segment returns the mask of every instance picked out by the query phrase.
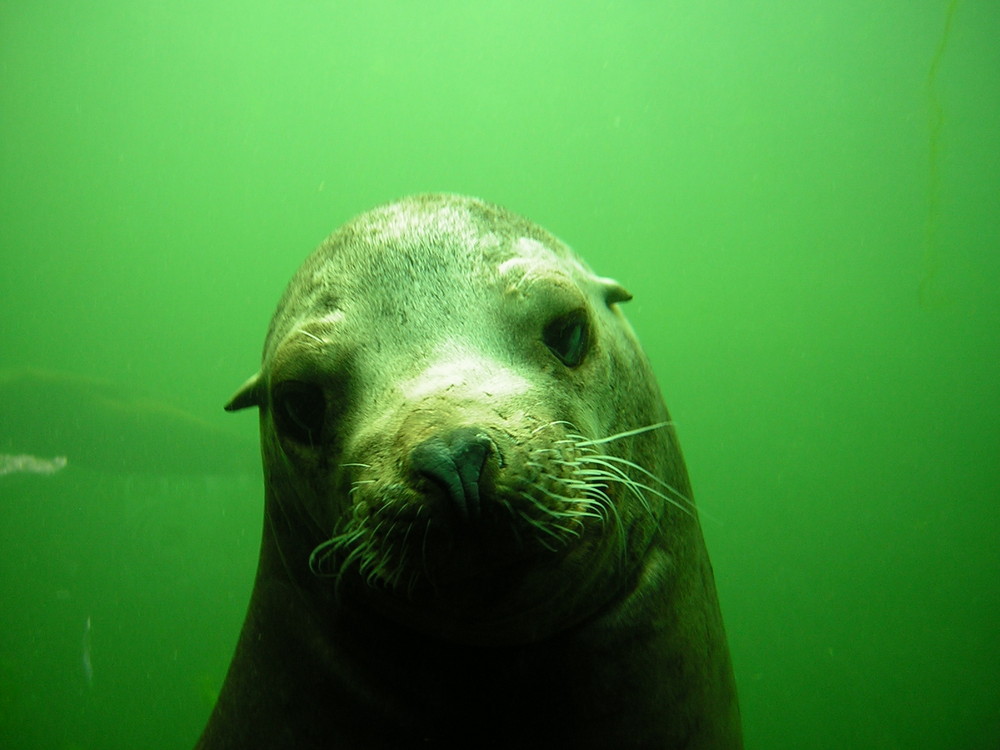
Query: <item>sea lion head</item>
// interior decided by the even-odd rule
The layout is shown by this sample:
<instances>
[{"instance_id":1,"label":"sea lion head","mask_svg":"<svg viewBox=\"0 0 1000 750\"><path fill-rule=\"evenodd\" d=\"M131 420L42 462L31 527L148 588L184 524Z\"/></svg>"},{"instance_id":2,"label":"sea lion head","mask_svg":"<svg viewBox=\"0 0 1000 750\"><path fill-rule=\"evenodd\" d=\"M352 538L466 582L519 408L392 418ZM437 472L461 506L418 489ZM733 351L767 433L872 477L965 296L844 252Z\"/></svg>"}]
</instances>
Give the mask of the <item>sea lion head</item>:
<instances>
[{"instance_id":1,"label":"sea lion head","mask_svg":"<svg viewBox=\"0 0 1000 750\"><path fill-rule=\"evenodd\" d=\"M470 642L528 642L574 625L625 594L641 571L644 551L689 501L686 473L653 374L618 305L631 297L617 282L595 275L567 246L539 227L494 205L465 197L425 194L374 209L337 230L306 260L285 291L269 328L261 367L226 407L259 406L267 498L267 524L286 572L332 607L373 610L425 633Z\"/></svg>"}]
</instances>

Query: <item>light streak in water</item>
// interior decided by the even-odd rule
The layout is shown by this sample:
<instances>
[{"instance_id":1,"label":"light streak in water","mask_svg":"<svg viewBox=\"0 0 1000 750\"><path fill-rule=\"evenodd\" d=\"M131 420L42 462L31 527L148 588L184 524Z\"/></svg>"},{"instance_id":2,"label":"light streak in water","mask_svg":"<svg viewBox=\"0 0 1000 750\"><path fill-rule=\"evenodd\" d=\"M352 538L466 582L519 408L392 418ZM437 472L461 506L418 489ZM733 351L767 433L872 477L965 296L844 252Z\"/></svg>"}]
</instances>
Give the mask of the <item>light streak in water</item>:
<instances>
[{"instance_id":1,"label":"light streak in water","mask_svg":"<svg viewBox=\"0 0 1000 750\"><path fill-rule=\"evenodd\" d=\"M0 454L0 475L19 473L28 473L50 475L59 471L67 466L67 458L63 456L57 456L51 459L47 459L27 454Z\"/></svg>"},{"instance_id":2,"label":"light streak in water","mask_svg":"<svg viewBox=\"0 0 1000 750\"><path fill-rule=\"evenodd\" d=\"M88 615L85 622L83 638L82 661L84 676L88 687L92 687L93 677L93 670L91 658L91 617Z\"/></svg>"}]
</instances>

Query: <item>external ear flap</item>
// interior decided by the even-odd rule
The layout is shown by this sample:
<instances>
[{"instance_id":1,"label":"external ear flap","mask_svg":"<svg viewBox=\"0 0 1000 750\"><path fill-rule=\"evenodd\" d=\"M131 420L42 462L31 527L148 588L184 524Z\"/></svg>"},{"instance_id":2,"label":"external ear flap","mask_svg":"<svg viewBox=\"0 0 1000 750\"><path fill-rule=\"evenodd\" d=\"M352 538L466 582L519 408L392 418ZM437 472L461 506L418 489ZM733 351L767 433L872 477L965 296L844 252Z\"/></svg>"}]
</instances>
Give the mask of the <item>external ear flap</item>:
<instances>
[{"instance_id":1,"label":"external ear flap","mask_svg":"<svg viewBox=\"0 0 1000 750\"><path fill-rule=\"evenodd\" d=\"M632 294L613 279L605 277L598 277L597 281L600 286L604 296L606 304L610 306L617 303L626 302L632 300Z\"/></svg>"},{"instance_id":2,"label":"external ear flap","mask_svg":"<svg viewBox=\"0 0 1000 750\"><path fill-rule=\"evenodd\" d=\"M260 373L256 373L247 380L239 389L224 407L225 411L235 411L254 406L259 406L262 404L261 393L261 377Z\"/></svg>"}]
</instances>

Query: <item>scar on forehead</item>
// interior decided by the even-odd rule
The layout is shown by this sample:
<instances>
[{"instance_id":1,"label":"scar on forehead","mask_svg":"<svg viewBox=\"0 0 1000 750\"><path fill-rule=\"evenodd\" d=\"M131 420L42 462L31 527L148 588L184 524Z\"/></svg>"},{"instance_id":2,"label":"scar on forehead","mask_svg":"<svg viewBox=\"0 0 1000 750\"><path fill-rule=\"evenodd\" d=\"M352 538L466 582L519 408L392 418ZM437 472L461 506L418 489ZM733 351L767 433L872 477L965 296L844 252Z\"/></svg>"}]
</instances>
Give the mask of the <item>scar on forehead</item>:
<instances>
[{"instance_id":1,"label":"scar on forehead","mask_svg":"<svg viewBox=\"0 0 1000 750\"><path fill-rule=\"evenodd\" d=\"M554 263L551 251L541 243L531 238L523 237L514 242L514 249L518 254L504 261L498 265L497 270L499 276L509 281L508 292L519 291L529 286L541 277L550 278L559 272Z\"/></svg>"}]
</instances>

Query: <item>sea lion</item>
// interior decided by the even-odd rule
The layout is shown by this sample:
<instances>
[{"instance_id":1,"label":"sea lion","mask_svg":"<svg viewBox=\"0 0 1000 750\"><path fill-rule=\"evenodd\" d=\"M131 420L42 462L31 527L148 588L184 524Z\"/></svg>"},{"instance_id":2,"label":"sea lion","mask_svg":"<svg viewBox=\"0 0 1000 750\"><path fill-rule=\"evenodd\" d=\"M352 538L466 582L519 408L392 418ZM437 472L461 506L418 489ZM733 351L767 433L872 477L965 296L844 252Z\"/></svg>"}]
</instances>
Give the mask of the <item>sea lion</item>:
<instances>
[{"instance_id":1,"label":"sea lion","mask_svg":"<svg viewBox=\"0 0 1000 750\"><path fill-rule=\"evenodd\" d=\"M486 202L452 195L421 195L374 209L337 230L308 258L289 284L269 327L261 367L225 408L259 407L266 501L260 561L248 612L231 667L198 748L737 748L742 744L734 680L713 578L677 439L649 364L618 305L631 297L616 281L597 276L563 243L533 223Z\"/></svg>"}]
</instances>

